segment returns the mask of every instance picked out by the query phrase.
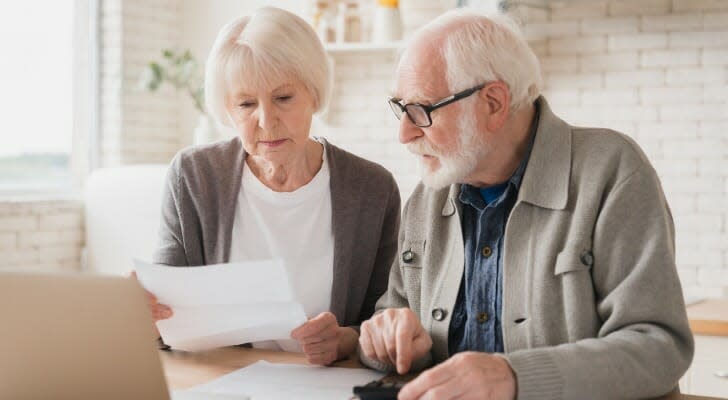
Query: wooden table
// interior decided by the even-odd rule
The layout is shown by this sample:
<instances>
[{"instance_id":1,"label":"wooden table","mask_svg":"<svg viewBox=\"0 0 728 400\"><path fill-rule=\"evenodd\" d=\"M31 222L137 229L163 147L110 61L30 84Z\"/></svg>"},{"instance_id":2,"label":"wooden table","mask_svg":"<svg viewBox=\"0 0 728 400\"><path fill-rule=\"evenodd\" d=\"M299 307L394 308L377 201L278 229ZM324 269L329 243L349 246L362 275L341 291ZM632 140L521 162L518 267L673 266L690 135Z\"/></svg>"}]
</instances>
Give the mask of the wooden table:
<instances>
[{"instance_id":1,"label":"wooden table","mask_svg":"<svg viewBox=\"0 0 728 400\"><path fill-rule=\"evenodd\" d=\"M695 335L728 336L728 299L709 299L691 305L687 307L688 316L691 329Z\"/></svg>"},{"instance_id":2,"label":"wooden table","mask_svg":"<svg viewBox=\"0 0 728 400\"><path fill-rule=\"evenodd\" d=\"M207 382L213 379L251 364L260 360L264 360L275 363L285 363L306 364L305 358L300 354L236 347L228 347L200 353L189 353L174 351L160 351L160 355L169 387L172 390L184 389ZM676 394L672 394L661 398L658 400L717 400L716 398ZM334 364L337 367L361 368L361 364L357 360L351 359Z\"/></svg>"}]
</instances>

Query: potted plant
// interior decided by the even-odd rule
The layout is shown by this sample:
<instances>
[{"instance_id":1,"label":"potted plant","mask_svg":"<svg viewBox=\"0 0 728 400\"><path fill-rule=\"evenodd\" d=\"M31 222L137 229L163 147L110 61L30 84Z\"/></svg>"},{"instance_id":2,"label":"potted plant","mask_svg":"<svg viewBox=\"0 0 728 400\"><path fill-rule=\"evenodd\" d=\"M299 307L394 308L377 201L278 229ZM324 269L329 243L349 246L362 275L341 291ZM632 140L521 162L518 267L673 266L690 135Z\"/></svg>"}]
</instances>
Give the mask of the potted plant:
<instances>
[{"instance_id":1,"label":"potted plant","mask_svg":"<svg viewBox=\"0 0 728 400\"><path fill-rule=\"evenodd\" d=\"M205 110L204 101L204 83L201 70L197 61L189 50L181 52L166 48L162 53L162 60L150 62L142 73L140 85L151 92L157 91L165 82L173 86L176 90L184 92L189 95L200 114L197 127L195 129L193 140L195 144L207 143L218 138L218 134L214 123Z\"/></svg>"}]
</instances>

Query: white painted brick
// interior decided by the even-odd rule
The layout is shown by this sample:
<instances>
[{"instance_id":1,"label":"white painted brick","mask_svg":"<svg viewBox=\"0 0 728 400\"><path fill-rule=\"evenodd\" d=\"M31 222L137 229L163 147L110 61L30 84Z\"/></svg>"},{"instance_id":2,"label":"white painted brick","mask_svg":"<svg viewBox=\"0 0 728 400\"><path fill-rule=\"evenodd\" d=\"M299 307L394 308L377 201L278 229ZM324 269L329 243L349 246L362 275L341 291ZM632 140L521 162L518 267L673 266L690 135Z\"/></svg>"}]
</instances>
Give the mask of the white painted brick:
<instances>
[{"instance_id":1,"label":"white painted brick","mask_svg":"<svg viewBox=\"0 0 728 400\"><path fill-rule=\"evenodd\" d=\"M585 72L604 71L626 71L635 70L639 64L638 54L635 52L621 52L619 53L615 53L600 55L584 55L579 57L580 69Z\"/></svg>"},{"instance_id":2,"label":"white painted brick","mask_svg":"<svg viewBox=\"0 0 728 400\"><path fill-rule=\"evenodd\" d=\"M700 50L647 50L642 53L641 58L641 66L649 68L652 67L670 67L670 68L678 66L695 66L699 65L700 59Z\"/></svg>"},{"instance_id":3,"label":"white painted brick","mask_svg":"<svg viewBox=\"0 0 728 400\"><path fill-rule=\"evenodd\" d=\"M699 137L708 139L708 138L717 140L726 139L726 132L728 132L728 121L724 120L720 121L699 121L698 134ZM724 149L728 152L728 148Z\"/></svg>"},{"instance_id":4,"label":"white painted brick","mask_svg":"<svg viewBox=\"0 0 728 400\"><path fill-rule=\"evenodd\" d=\"M646 16L642 18L642 31L649 32L662 32L685 31L698 31L703 29L703 18L702 14L681 14L679 15Z\"/></svg>"},{"instance_id":5,"label":"white painted brick","mask_svg":"<svg viewBox=\"0 0 728 400\"><path fill-rule=\"evenodd\" d=\"M724 0L673 0L673 9L675 12L692 11L726 10L728 10L728 2Z\"/></svg>"},{"instance_id":6,"label":"white painted brick","mask_svg":"<svg viewBox=\"0 0 728 400\"><path fill-rule=\"evenodd\" d=\"M17 244L17 235L14 233L0 233L0 250L12 249L16 248Z\"/></svg>"},{"instance_id":7,"label":"white painted brick","mask_svg":"<svg viewBox=\"0 0 728 400\"><path fill-rule=\"evenodd\" d=\"M544 95L549 102L552 107L555 106L565 105L572 106L580 104L580 91L577 89L568 90L570 89L562 89L554 88L544 92Z\"/></svg>"},{"instance_id":8,"label":"white painted brick","mask_svg":"<svg viewBox=\"0 0 728 400\"><path fill-rule=\"evenodd\" d=\"M18 247L21 249L26 249L32 247L38 248L45 246L61 244L80 244L83 240L83 234L81 230L69 230L67 231L50 231L28 232L21 232L19 235L19 242Z\"/></svg>"},{"instance_id":9,"label":"white painted brick","mask_svg":"<svg viewBox=\"0 0 728 400\"><path fill-rule=\"evenodd\" d=\"M622 72L611 72L605 75L605 87L610 88L634 87L649 86L660 86L665 84L666 78L665 71L656 69L654 70L626 71Z\"/></svg>"},{"instance_id":10,"label":"white painted brick","mask_svg":"<svg viewBox=\"0 0 728 400\"><path fill-rule=\"evenodd\" d=\"M577 19L575 18L606 16L607 14L607 0L590 0L588 1L582 1L559 4L552 7L551 14L552 20Z\"/></svg>"},{"instance_id":11,"label":"white painted brick","mask_svg":"<svg viewBox=\"0 0 728 400\"><path fill-rule=\"evenodd\" d=\"M545 82L545 86L548 88L561 89L597 89L603 87L603 75L598 73L564 74L560 73L555 73L548 76L548 78Z\"/></svg>"},{"instance_id":12,"label":"white painted brick","mask_svg":"<svg viewBox=\"0 0 728 400\"><path fill-rule=\"evenodd\" d=\"M582 103L585 105L608 105L610 106L615 104L626 105L634 104L635 106L638 102L637 89L606 89L597 91L587 90L582 93Z\"/></svg>"},{"instance_id":13,"label":"white painted brick","mask_svg":"<svg viewBox=\"0 0 728 400\"><path fill-rule=\"evenodd\" d=\"M0 232L28 231L32 231L38 229L38 221L37 217L33 216L13 216L9 217L4 217L0 219Z\"/></svg>"},{"instance_id":14,"label":"white painted brick","mask_svg":"<svg viewBox=\"0 0 728 400\"><path fill-rule=\"evenodd\" d=\"M725 209L726 204L728 204L728 197L723 194L704 194L702 193L697 195L697 210L700 212L712 213ZM708 237L702 239L703 242L707 241L714 240L713 244L717 248L724 247L726 238L721 235L709 234L711 235L704 235ZM720 168L716 172L720 172L722 172ZM701 169L704 164L701 163Z\"/></svg>"},{"instance_id":15,"label":"white painted brick","mask_svg":"<svg viewBox=\"0 0 728 400\"><path fill-rule=\"evenodd\" d=\"M577 72L579 69L579 57L572 55L570 56L564 56L544 57L538 58L541 64L541 68L543 73L561 72Z\"/></svg>"},{"instance_id":16,"label":"white painted brick","mask_svg":"<svg viewBox=\"0 0 728 400\"><path fill-rule=\"evenodd\" d=\"M652 88L646 87L644 88L640 88L640 97L642 104L656 105L673 104L688 104L692 103L697 104L702 103L703 99L703 90L699 87L666 87Z\"/></svg>"},{"instance_id":17,"label":"white painted brick","mask_svg":"<svg viewBox=\"0 0 728 400\"><path fill-rule=\"evenodd\" d=\"M720 84L725 83L726 77L726 72L723 68L717 67L705 67L701 68L678 68L667 70L666 81L669 84L683 85L696 84Z\"/></svg>"},{"instance_id":18,"label":"white painted brick","mask_svg":"<svg viewBox=\"0 0 728 400\"><path fill-rule=\"evenodd\" d=\"M671 10L671 0L641 0L637 1L633 0L610 0L608 6L609 15L620 16L624 15L628 16L639 15L659 15L668 14Z\"/></svg>"},{"instance_id":19,"label":"white painted brick","mask_svg":"<svg viewBox=\"0 0 728 400\"><path fill-rule=\"evenodd\" d=\"M555 55L586 54L600 54L606 52L606 36L584 36L584 37L561 39L553 39L549 41L549 50L550 54Z\"/></svg>"},{"instance_id":20,"label":"white painted brick","mask_svg":"<svg viewBox=\"0 0 728 400\"><path fill-rule=\"evenodd\" d=\"M722 31L720 32L673 32L669 33L669 48L725 48L728 44L728 31Z\"/></svg>"},{"instance_id":21,"label":"white painted brick","mask_svg":"<svg viewBox=\"0 0 728 400\"><path fill-rule=\"evenodd\" d=\"M548 38L571 37L579 35L580 25L577 21L560 21L558 22L531 22L524 26L523 32L527 40L536 40Z\"/></svg>"},{"instance_id":22,"label":"white painted brick","mask_svg":"<svg viewBox=\"0 0 728 400\"><path fill-rule=\"evenodd\" d=\"M17 250L3 251L2 257L0 257L0 267L19 266L31 266L39 262L39 257L38 252L32 249L26 250Z\"/></svg>"},{"instance_id":23,"label":"white painted brick","mask_svg":"<svg viewBox=\"0 0 728 400\"><path fill-rule=\"evenodd\" d=\"M607 18L601 17L603 18L593 18L583 19L581 22L581 31L585 34L605 34L616 33L637 32L639 28L640 22L637 17L629 17Z\"/></svg>"},{"instance_id":24,"label":"white painted brick","mask_svg":"<svg viewBox=\"0 0 728 400\"><path fill-rule=\"evenodd\" d=\"M79 213L65 213L63 214L55 214L41 215L39 227L40 230L50 230L73 229L80 229L82 226L82 215Z\"/></svg>"},{"instance_id":25,"label":"white painted brick","mask_svg":"<svg viewBox=\"0 0 728 400\"><path fill-rule=\"evenodd\" d=\"M698 122L687 122L683 121L677 122L660 122L656 123L640 121L638 125L638 130L641 137L654 137L660 140L685 139L696 139L698 136Z\"/></svg>"},{"instance_id":26,"label":"white painted brick","mask_svg":"<svg viewBox=\"0 0 728 400\"><path fill-rule=\"evenodd\" d=\"M704 260L703 265L698 267L698 284L703 285L714 285L717 283L721 284L724 279L723 275L725 272L722 268L722 254L719 252L709 252L701 251L699 257L699 258Z\"/></svg>"},{"instance_id":27,"label":"white painted brick","mask_svg":"<svg viewBox=\"0 0 728 400\"><path fill-rule=\"evenodd\" d=\"M728 13L721 13L712 12L704 14L704 28L707 30L721 30L728 27Z\"/></svg>"},{"instance_id":28,"label":"white painted brick","mask_svg":"<svg viewBox=\"0 0 728 400\"><path fill-rule=\"evenodd\" d=\"M714 65L728 65L728 48L721 49L704 49L702 55L702 63L709 66Z\"/></svg>"},{"instance_id":29,"label":"white painted brick","mask_svg":"<svg viewBox=\"0 0 728 400\"><path fill-rule=\"evenodd\" d=\"M529 40L528 43L529 46L536 56L540 58L543 57L548 56L549 52L548 45L548 40Z\"/></svg>"},{"instance_id":30,"label":"white painted brick","mask_svg":"<svg viewBox=\"0 0 728 400\"><path fill-rule=\"evenodd\" d=\"M722 228L722 222L720 216L712 215L701 214L697 215L675 215L675 224L677 229L684 232L708 232L706 231L719 232Z\"/></svg>"},{"instance_id":31,"label":"white painted brick","mask_svg":"<svg viewBox=\"0 0 728 400\"><path fill-rule=\"evenodd\" d=\"M680 162L674 162L674 160L660 160L654 163L654 167L660 176L673 177L698 177L698 161L694 159L681 159ZM695 196L690 196L691 203L690 204L692 208L696 205Z\"/></svg>"},{"instance_id":32,"label":"white painted brick","mask_svg":"<svg viewBox=\"0 0 728 400\"><path fill-rule=\"evenodd\" d=\"M79 246L57 245L49 245L38 249L39 257L44 260L63 261L74 261L79 262L80 260L81 249Z\"/></svg>"},{"instance_id":33,"label":"white painted brick","mask_svg":"<svg viewBox=\"0 0 728 400\"><path fill-rule=\"evenodd\" d=\"M697 283L697 268L688 266L682 266L677 269L678 274L682 286L693 285Z\"/></svg>"},{"instance_id":34,"label":"white painted brick","mask_svg":"<svg viewBox=\"0 0 728 400\"><path fill-rule=\"evenodd\" d=\"M678 159L695 159L711 157L721 157L723 152L720 140L709 139L679 140L675 139L663 143L663 150L666 157ZM714 179L705 181L715 185Z\"/></svg>"},{"instance_id":35,"label":"white painted brick","mask_svg":"<svg viewBox=\"0 0 728 400\"><path fill-rule=\"evenodd\" d=\"M672 194L667 197L668 203L673 213L689 214L693 214L697 211L696 204L696 200L695 196L691 195L681 194ZM693 237L693 235L690 235L686 237ZM680 237L679 232L678 233L678 237Z\"/></svg>"},{"instance_id":36,"label":"white painted brick","mask_svg":"<svg viewBox=\"0 0 728 400\"><path fill-rule=\"evenodd\" d=\"M668 35L665 33L631 33L627 34L614 34L608 36L608 48L610 51L631 50L642 50L663 49L667 48L668 40Z\"/></svg>"}]
</instances>

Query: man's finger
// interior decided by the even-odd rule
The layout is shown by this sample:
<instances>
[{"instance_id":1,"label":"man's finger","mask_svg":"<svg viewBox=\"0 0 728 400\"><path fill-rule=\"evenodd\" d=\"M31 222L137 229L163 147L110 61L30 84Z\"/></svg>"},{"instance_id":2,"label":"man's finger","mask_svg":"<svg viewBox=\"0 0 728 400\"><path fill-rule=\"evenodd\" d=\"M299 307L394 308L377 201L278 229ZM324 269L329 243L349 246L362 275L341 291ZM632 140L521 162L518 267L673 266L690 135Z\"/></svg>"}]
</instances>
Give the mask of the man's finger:
<instances>
[{"instance_id":1,"label":"man's finger","mask_svg":"<svg viewBox=\"0 0 728 400\"><path fill-rule=\"evenodd\" d=\"M328 315L329 313L322 313L298 327L291 332L291 337L295 339L299 339L310 336L314 336L334 326L338 326L336 319Z\"/></svg>"},{"instance_id":2,"label":"man's finger","mask_svg":"<svg viewBox=\"0 0 728 400\"><path fill-rule=\"evenodd\" d=\"M397 372L400 374L406 374L410 368L412 360L412 351L413 333L407 323L399 325L395 333L395 338L397 351L396 364Z\"/></svg>"}]
</instances>

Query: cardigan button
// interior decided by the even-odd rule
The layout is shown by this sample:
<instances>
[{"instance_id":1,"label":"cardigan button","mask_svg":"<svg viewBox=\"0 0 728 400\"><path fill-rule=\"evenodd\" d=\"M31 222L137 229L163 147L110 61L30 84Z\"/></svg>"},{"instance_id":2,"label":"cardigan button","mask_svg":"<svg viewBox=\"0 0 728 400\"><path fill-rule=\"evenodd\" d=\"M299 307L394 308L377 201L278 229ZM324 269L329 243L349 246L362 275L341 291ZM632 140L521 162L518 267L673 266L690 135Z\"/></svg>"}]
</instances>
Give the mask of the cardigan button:
<instances>
[{"instance_id":1,"label":"cardigan button","mask_svg":"<svg viewBox=\"0 0 728 400\"><path fill-rule=\"evenodd\" d=\"M581 254L580 259L582 263L586 266L592 266L594 262L594 258L592 252L590 251L586 251Z\"/></svg>"},{"instance_id":2,"label":"cardigan button","mask_svg":"<svg viewBox=\"0 0 728 400\"><path fill-rule=\"evenodd\" d=\"M403 262L407 264L411 264L414 260L414 254L411 250L407 250L402 254L402 258Z\"/></svg>"},{"instance_id":3,"label":"cardigan button","mask_svg":"<svg viewBox=\"0 0 728 400\"><path fill-rule=\"evenodd\" d=\"M441 321L445 319L446 313L446 311L440 308L437 308L432 311L432 315L433 319L437 321Z\"/></svg>"}]
</instances>

